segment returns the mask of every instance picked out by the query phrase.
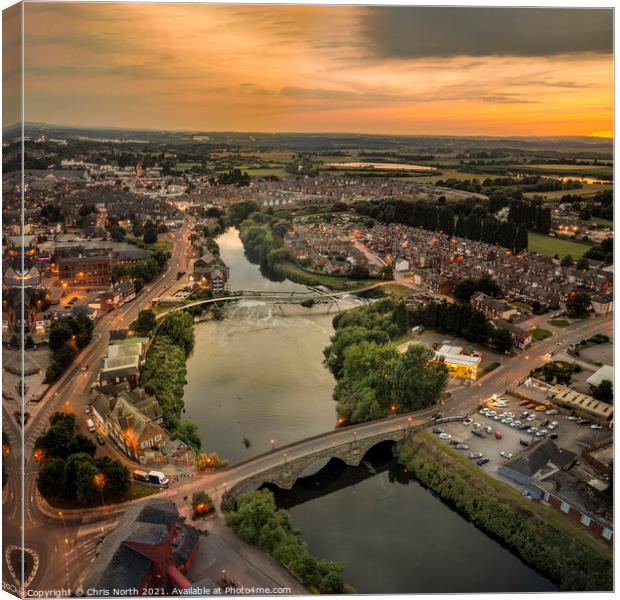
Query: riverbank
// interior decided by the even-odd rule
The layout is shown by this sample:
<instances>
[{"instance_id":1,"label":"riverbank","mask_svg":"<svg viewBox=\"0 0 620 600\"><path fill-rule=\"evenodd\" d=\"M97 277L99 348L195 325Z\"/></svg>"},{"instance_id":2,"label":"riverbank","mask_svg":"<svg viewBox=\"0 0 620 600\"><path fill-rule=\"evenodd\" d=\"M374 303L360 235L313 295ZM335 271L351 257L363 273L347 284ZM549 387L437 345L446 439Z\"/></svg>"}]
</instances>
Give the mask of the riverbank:
<instances>
[{"instance_id":1,"label":"riverbank","mask_svg":"<svg viewBox=\"0 0 620 600\"><path fill-rule=\"evenodd\" d=\"M189 313L178 311L166 316L155 333L154 338L147 353L145 363L140 376L140 384L146 392L155 396L161 408L164 418L164 425L172 438L179 439L199 451L201 445L197 424L190 420L181 421L185 406L183 396L186 383L187 368L186 363L194 344L193 317Z\"/></svg>"},{"instance_id":2,"label":"riverbank","mask_svg":"<svg viewBox=\"0 0 620 600\"><path fill-rule=\"evenodd\" d=\"M541 504L532 502L508 486L490 477L468 459L439 441L428 432L422 432L405 442L399 442L393 450L397 460L423 484L440 496L443 500L470 520L475 526L503 543L528 564L555 582L565 591L609 591L613 589L613 575L612 552L592 537L579 525Z\"/></svg>"},{"instance_id":3,"label":"riverbank","mask_svg":"<svg viewBox=\"0 0 620 600\"><path fill-rule=\"evenodd\" d=\"M277 508L272 491L261 490L241 495L229 509L226 514L226 523L236 535L246 542L262 547L275 559L280 562L296 576L300 579L311 593L338 594L353 590L346 587L343 581L343 567L336 562L316 558L309 552L307 544L302 541L299 532L291 528L288 512Z\"/></svg>"}]
</instances>

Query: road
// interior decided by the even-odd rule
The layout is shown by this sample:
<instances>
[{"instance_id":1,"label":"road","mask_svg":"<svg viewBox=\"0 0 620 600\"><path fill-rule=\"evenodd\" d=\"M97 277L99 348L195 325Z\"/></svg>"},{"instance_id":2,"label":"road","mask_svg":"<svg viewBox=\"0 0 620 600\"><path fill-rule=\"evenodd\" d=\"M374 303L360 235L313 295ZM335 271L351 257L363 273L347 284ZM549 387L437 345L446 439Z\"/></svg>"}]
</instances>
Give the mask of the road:
<instances>
[{"instance_id":1,"label":"road","mask_svg":"<svg viewBox=\"0 0 620 600\"><path fill-rule=\"evenodd\" d=\"M185 270L187 258L185 251L188 235L187 225L182 229L170 235L173 247L167 269L159 279L141 293L137 299L104 316L95 326L93 342L80 353L73 364L48 390L40 402L26 409L31 414L24 429L24 455L20 452L21 436L19 424L3 402L3 429L9 436L11 443L11 454L6 462L9 478L3 498L4 546L22 547L22 533L25 547L40 559L29 585L31 589L65 589L76 580L84 565L84 555L94 550L92 536L77 541L77 535L82 518L62 515L52 519L41 511L35 497L38 466L31 455L37 438L47 427L51 415L67 406L82 415L89 389L107 349L110 330L127 327L144 307L150 306L151 300L159 296L176 281L177 272ZM19 585L20 574L15 552L8 562L5 552L3 558L4 581L10 585ZM107 444L105 448L117 458L126 459ZM19 482L22 469L25 474L22 487ZM86 364L91 367L85 374L82 369ZM24 533L19 525L22 521L26 524Z\"/></svg>"}]
</instances>

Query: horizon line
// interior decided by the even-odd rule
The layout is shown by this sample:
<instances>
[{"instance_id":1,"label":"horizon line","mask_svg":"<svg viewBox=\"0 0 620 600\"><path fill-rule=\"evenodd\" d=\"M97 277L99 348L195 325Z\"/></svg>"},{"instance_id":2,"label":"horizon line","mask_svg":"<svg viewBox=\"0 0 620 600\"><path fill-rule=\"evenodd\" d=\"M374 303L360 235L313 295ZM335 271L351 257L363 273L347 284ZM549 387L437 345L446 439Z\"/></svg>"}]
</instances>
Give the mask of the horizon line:
<instances>
[{"instance_id":1,"label":"horizon line","mask_svg":"<svg viewBox=\"0 0 620 600\"><path fill-rule=\"evenodd\" d=\"M378 133L347 131L323 131L319 132L307 131L271 131L216 129L209 130L191 129L166 129L143 127L132 128L128 127L111 125L71 125L32 121L23 121L24 126L30 126L53 127L69 129L104 130L116 130L132 132L170 133L217 134L247 134L270 135L314 135L318 136L341 135L411 138L418 137L473 139L485 138L490 139L546 139L575 138L597 140L614 140L614 135L581 135L577 134L549 135L540 135L530 134L526 135L478 134L460 135L448 134L414 133L407 134L399 133ZM3 132L15 127L21 127L22 121L18 121L2 128Z\"/></svg>"}]
</instances>

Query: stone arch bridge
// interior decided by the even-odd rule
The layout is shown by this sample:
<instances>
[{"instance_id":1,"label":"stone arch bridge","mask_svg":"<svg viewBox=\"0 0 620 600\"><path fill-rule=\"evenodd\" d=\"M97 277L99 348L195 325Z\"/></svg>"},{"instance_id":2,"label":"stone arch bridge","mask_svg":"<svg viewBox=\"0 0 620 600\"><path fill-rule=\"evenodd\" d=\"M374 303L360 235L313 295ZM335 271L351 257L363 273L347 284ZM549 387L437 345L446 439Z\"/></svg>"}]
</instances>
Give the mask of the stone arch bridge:
<instances>
[{"instance_id":1,"label":"stone arch bridge","mask_svg":"<svg viewBox=\"0 0 620 600\"><path fill-rule=\"evenodd\" d=\"M448 417L443 419L432 419L434 408L409 416L392 417L357 426L351 426L313 437L258 456L238 464L227 470L226 477L228 482L223 499L227 501L233 499L241 493L255 489L265 483L273 484L283 489L291 489L295 483L311 465L325 459L338 458L348 465L359 466L368 451L380 443L388 441L395 442L408 438L418 431L441 423L463 420L463 416Z\"/></svg>"}]
</instances>

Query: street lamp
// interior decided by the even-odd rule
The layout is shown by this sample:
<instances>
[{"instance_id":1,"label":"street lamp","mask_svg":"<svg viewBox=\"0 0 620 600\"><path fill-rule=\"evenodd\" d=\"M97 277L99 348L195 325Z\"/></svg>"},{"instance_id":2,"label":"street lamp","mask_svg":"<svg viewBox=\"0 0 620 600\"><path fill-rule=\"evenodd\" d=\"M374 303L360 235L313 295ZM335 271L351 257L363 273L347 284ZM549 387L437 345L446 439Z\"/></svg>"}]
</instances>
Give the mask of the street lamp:
<instances>
[{"instance_id":1,"label":"street lamp","mask_svg":"<svg viewBox=\"0 0 620 600\"><path fill-rule=\"evenodd\" d=\"M272 452L275 448L275 439L272 438L270 441Z\"/></svg>"}]
</instances>

